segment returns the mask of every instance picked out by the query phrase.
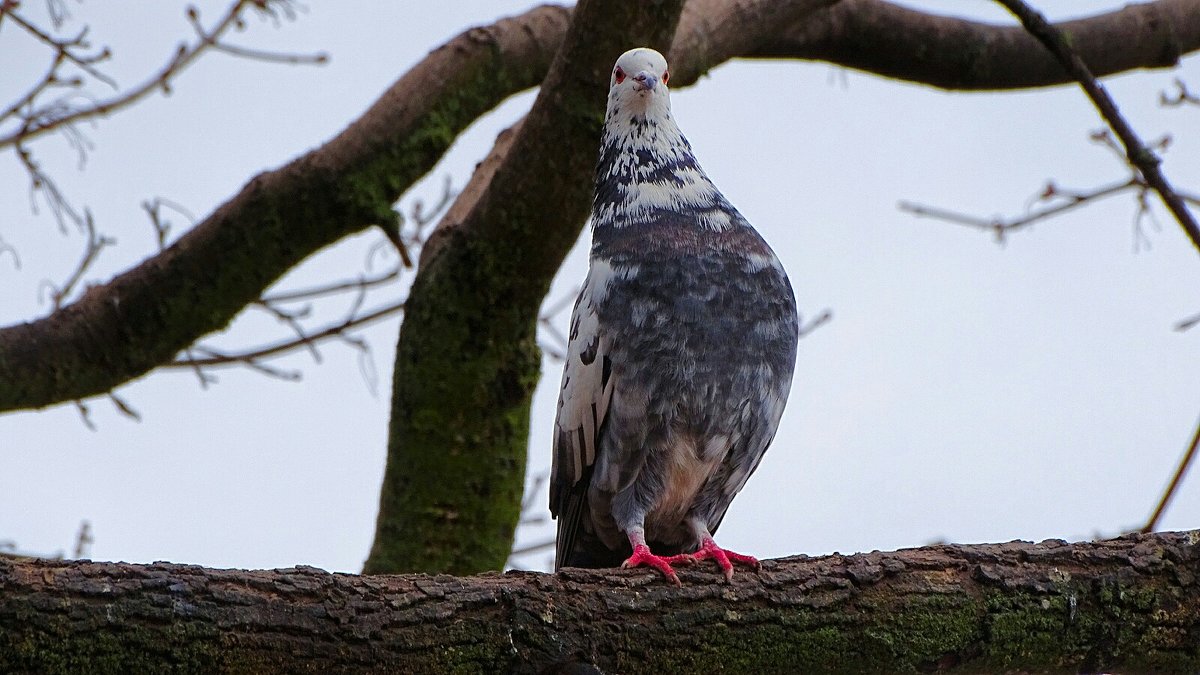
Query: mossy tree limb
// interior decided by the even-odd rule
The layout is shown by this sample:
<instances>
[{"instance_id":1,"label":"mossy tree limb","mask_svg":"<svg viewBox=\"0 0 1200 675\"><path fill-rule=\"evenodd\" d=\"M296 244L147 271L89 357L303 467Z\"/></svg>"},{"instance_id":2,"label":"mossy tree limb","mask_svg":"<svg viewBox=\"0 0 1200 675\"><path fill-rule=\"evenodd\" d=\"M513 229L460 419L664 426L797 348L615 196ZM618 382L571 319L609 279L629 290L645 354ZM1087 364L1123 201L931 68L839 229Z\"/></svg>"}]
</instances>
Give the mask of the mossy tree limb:
<instances>
[{"instance_id":1,"label":"mossy tree limb","mask_svg":"<svg viewBox=\"0 0 1200 675\"><path fill-rule=\"evenodd\" d=\"M213 570L170 564L141 565L0 558L0 672L339 672L347 670L417 673L478 672L534 673L554 664L589 664L609 673L752 672L1195 672L1200 669L1200 532L1129 536L1107 541L1070 544L1059 541L962 546L942 545L885 553L791 558L765 562L762 573L740 571L729 586L712 569L680 569L683 588L675 588L645 570L565 570L556 576L530 572L473 576L343 576L309 568L266 571Z\"/></svg>"}]
</instances>

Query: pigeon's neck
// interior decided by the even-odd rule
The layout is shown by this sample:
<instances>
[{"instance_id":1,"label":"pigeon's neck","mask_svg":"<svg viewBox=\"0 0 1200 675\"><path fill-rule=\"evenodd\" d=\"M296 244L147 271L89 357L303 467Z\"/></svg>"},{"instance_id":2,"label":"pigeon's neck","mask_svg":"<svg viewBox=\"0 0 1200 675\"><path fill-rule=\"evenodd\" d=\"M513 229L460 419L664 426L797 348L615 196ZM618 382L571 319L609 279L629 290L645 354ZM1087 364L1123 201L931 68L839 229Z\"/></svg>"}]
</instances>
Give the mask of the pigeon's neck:
<instances>
[{"instance_id":1,"label":"pigeon's neck","mask_svg":"<svg viewBox=\"0 0 1200 675\"><path fill-rule=\"evenodd\" d=\"M635 227L649 228L666 221L677 226L682 217L699 229L721 231L737 225L741 218L708 178L694 157L690 145L677 126L668 109L638 115L611 109L606 117L597 171L592 217L594 235L598 238L609 232Z\"/></svg>"}]
</instances>

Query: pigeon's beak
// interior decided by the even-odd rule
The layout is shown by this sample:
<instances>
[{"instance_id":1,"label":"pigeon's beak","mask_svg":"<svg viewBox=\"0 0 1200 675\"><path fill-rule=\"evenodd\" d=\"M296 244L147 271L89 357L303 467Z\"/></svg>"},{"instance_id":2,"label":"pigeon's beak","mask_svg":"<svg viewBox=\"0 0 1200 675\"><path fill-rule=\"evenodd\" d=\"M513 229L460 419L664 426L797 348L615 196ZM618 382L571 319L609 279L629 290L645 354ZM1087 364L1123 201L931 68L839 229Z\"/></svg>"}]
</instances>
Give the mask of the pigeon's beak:
<instances>
[{"instance_id":1,"label":"pigeon's beak","mask_svg":"<svg viewBox=\"0 0 1200 675\"><path fill-rule=\"evenodd\" d=\"M648 71L640 71L637 75L633 77L634 85L635 90L653 90L657 87L658 81L658 77Z\"/></svg>"}]
</instances>

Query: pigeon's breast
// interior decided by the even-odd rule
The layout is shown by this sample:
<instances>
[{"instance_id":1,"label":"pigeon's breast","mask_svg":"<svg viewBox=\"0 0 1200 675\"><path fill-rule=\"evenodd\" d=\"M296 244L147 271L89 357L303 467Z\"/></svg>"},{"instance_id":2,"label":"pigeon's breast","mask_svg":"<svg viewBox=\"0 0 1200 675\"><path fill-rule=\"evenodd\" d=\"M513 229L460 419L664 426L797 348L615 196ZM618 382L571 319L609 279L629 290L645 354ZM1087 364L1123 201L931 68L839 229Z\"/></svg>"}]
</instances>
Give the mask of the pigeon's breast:
<instances>
[{"instance_id":1,"label":"pigeon's breast","mask_svg":"<svg viewBox=\"0 0 1200 675\"><path fill-rule=\"evenodd\" d=\"M638 271L611 284L600 320L613 334L613 366L617 381L646 395L652 405L651 415L684 427L679 430L702 434L728 431L748 399L759 399L790 383L797 338L797 317L792 289L778 261L758 234L748 227L729 233L663 228L627 238L624 242L610 241L606 251L615 266Z\"/></svg>"}]
</instances>

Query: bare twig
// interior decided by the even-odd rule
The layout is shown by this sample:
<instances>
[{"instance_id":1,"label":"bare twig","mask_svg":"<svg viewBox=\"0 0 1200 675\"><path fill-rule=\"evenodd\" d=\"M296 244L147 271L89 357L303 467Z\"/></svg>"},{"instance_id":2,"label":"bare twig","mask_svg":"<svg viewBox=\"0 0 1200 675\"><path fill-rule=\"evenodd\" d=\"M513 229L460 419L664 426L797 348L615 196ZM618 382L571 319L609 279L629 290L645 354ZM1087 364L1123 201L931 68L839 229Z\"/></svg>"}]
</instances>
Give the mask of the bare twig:
<instances>
[{"instance_id":1,"label":"bare twig","mask_svg":"<svg viewBox=\"0 0 1200 675\"><path fill-rule=\"evenodd\" d=\"M282 9L289 18L295 15L287 0L236 0L211 29L206 29L200 22L198 9L188 7L187 16L196 33L196 41L180 43L167 63L145 81L112 97L78 108L66 107L62 102L39 108L32 106L38 94L57 81L54 67L44 85L38 86L23 98L24 104L16 109L29 109L21 115L24 121L16 130L0 136L0 148L26 142L46 133L84 120L107 115L131 105L157 91L170 92L172 80L207 50L215 49L247 57L278 62L319 64L327 61L327 54L289 55L268 54L228 45L220 40L231 29L243 26L242 13L249 7L278 19L277 9ZM110 56L107 48L92 57L82 57L61 46L87 46L82 34L71 41L61 41L37 31L36 35L45 37L57 51L56 63L71 61L94 77L115 86L113 82L90 66L94 63ZM22 26L36 31L27 21L19 20ZM19 18L11 12L7 15L15 22ZM71 80L75 86L82 86L82 82Z\"/></svg>"},{"instance_id":2,"label":"bare twig","mask_svg":"<svg viewBox=\"0 0 1200 675\"><path fill-rule=\"evenodd\" d=\"M1200 252L1200 227L1189 211L1184 201L1174 190L1160 168L1161 159L1142 142L1128 122L1122 117L1116 105L1102 84L1097 81L1079 55L1071 48L1058 29L1049 23L1044 16L1021 0L995 0L1017 16L1027 31L1041 42L1081 86L1124 146L1127 161L1139 171L1148 183L1157 193L1183 229L1196 249Z\"/></svg>"},{"instance_id":3,"label":"bare twig","mask_svg":"<svg viewBox=\"0 0 1200 675\"><path fill-rule=\"evenodd\" d=\"M1162 495L1152 515L1141 531L1145 533L1153 532L1157 527L1161 517L1182 480L1195 456L1197 448L1200 443L1200 425L1199 423L1188 448L1185 452L1168 486Z\"/></svg>"},{"instance_id":4,"label":"bare twig","mask_svg":"<svg viewBox=\"0 0 1200 675\"><path fill-rule=\"evenodd\" d=\"M47 280L42 281L42 288L50 288L50 297L54 310L60 309L65 303L81 280L88 269L95 261L103 248L115 244L116 240L97 233L94 222L90 211L85 211L84 218L84 226L87 239L84 255L74 271L60 288Z\"/></svg>"},{"instance_id":5,"label":"bare twig","mask_svg":"<svg viewBox=\"0 0 1200 675\"><path fill-rule=\"evenodd\" d=\"M999 242L1003 243L1008 232L1027 227L1035 223L1067 212L1091 202L1146 185L1136 176L1127 180L1086 191L1076 191L1064 189L1049 181L1035 198L1035 202L1062 199L1061 203L1041 209L1029 211L1026 215L1015 218L984 218L960 213L945 209L903 201L898 204L898 208L918 216L935 218L991 232Z\"/></svg>"},{"instance_id":6,"label":"bare twig","mask_svg":"<svg viewBox=\"0 0 1200 675\"><path fill-rule=\"evenodd\" d=\"M1186 319L1182 320L1175 325L1175 330L1180 332L1188 330L1200 323L1200 313Z\"/></svg>"},{"instance_id":7,"label":"bare twig","mask_svg":"<svg viewBox=\"0 0 1200 675\"><path fill-rule=\"evenodd\" d=\"M90 410L86 404L81 400L75 400L74 403L81 417L82 421L87 428L92 431L96 431L97 428L90 417Z\"/></svg>"},{"instance_id":8,"label":"bare twig","mask_svg":"<svg viewBox=\"0 0 1200 675\"><path fill-rule=\"evenodd\" d=\"M520 520L517 526L530 525L537 525L546 522L545 510L543 506L544 493L543 488L549 476L547 472L543 471L534 475L531 483L526 489L522 499ZM555 538L550 538L512 549L505 565L506 569L516 567L512 559L530 554L552 550L555 544Z\"/></svg>"},{"instance_id":9,"label":"bare twig","mask_svg":"<svg viewBox=\"0 0 1200 675\"><path fill-rule=\"evenodd\" d=\"M202 389L207 389L209 384L214 384L219 381L216 377L205 372L199 365L195 365L195 357L193 353L193 349L190 347L184 352L185 356L183 360L191 364L191 367L198 379Z\"/></svg>"},{"instance_id":10,"label":"bare twig","mask_svg":"<svg viewBox=\"0 0 1200 675\"><path fill-rule=\"evenodd\" d=\"M17 270L21 270L21 262L17 251L13 246L9 244L0 236L0 258L5 253L10 253L13 259L14 266Z\"/></svg>"},{"instance_id":11,"label":"bare twig","mask_svg":"<svg viewBox=\"0 0 1200 675\"><path fill-rule=\"evenodd\" d=\"M191 368L236 365L244 365L262 370L261 359L282 354L302 346L332 338L348 339L341 335L346 330L365 325L402 313L405 303L401 301L383 307L366 314L328 326L314 333L310 333L301 338L291 339L235 354L225 354L207 348L195 347L194 350L209 354L203 358L183 358L163 365L164 368Z\"/></svg>"},{"instance_id":12,"label":"bare twig","mask_svg":"<svg viewBox=\"0 0 1200 675\"><path fill-rule=\"evenodd\" d=\"M194 224L196 218L184 207L176 202L159 197L142 202L141 206L150 219L155 235L157 245L160 251L165 249L171 228L171 223L163 217L162 211L164 207L179 213Z\"/></svg>"},{"instance_id":13,"label":"bare twig","mask_svg":"<svg viewBox=\"0 0 1200 675\"><path fill-rule=\"evenodd\" d=\"M1179 78L1175 78L1174 83L1176 90L1174 93L1160 92L1160 104L1164 106L1173 107L1186 105L1200 106L1200 96L1190 91L1185 82Z\"/></svg>"},{"instance_id":14,"label":"bare twig","mask_svg":"<svg viewBox=\"0 0 1200 675\"><path fill-rule=\"evenodd\" d=\"M30 200L32 212L37 213L37 194L41 193L55 218L61 232L67 233L66 220L81 228L85 226L85 218L69 202L52 179L42 171L39 164L34 160L30 151L22 144L17 144L17 157L26 170L30 177Z\"/></svg>"},{"instance_id":15,"label":"bare twig","mask_svg":"<svg viewBox=\"0 0 1200 675\"><path fill-rule=\"evenodd\" d=\"M339 282L292 291L269 294L262 297L261 302L268 303L282 303L309 300L322 296L340 293L352 290L365 290L385 285L398 279L400 275L400 267L395 267L389 271L375 276L361 276L356 280Z\"/></svg>"},{"instance_id":16,"label":"bare twig","mask_svg":"<svg viewBox=\"0 0 1200 675\"><path fill-rule=\"evenodd\" d=\"M316 363L322 363L321 356L314 343L308 337L298 319L305 318L311 311L311 307L306 307L296 312L290 312L285 310L273 303L257 300L251 306L258 307L270 313L282 322L287 324L296 335L301 345L307 348Z\"/></svg>"},{"instance_id":17,"label":"bare twig","mask_svg":"<svg viewBox=\"0 0 1200 675\"><path fill-rule=\"evenodd\" d=\"M810 334L817 329L831 321L833 317L831 309L824 309L819 313L817 317L801 325L799 329L799 337L803 338Z\"/></svg>"},{"instance_id":18,"label":"bare twig","mask_svg":"<svg viewBox=\"0 0 1200 675\"><path fill-rule=\"evenodd\" d=\"M539 346L546 355L556 361L561 361L565 360L568 343L567 337L563 335L553 323L554 318L563 311L570 307L579 293L577 288L574 292L565 294L545 308L538 318L539 334ZM543 341L543 336L549 339Z\"/></svg>"},{"instance_id":19,"label":"bare twig","mask_svg":"<svg viewBox=\"0 0 1200 675\"><path fill-rule=\"evenodd\" d=\"M90 522L86 520L83 520L76 538L73 558L78 559L86 558L89 555L91 546L94 542Z\"/></svg>"},{"instance_id":20,"label":"bare twig","mask_svg":"<svg viewBox=\"0 0 1200 675\"><path fill-rule=\"evenodd\" d=\"M37 40L52 48L56 53L56 61L72 63L89 75L115 89L117 85L115 81L95 68L95 64L111 59L111 51L106 47L93 54L83 54L76 51L78 49L90 49L91 45L86 39L88 30L86 26L76 37L63 39L52 36L35 26L13 11L8 11L7 15L11 21Z\"/></svg>"},{"instance_id":21,"label":"bare twig","mask_svg":"<svg viewBox=\"0 0 1200 675\"><path fill-rule=\"evenodd\" d=\"M139 422L142 420L141 415L124 400L119 397L113 392L109 391L107 395L118 411L127 417Z\"/></svg>"}]
</instances>

